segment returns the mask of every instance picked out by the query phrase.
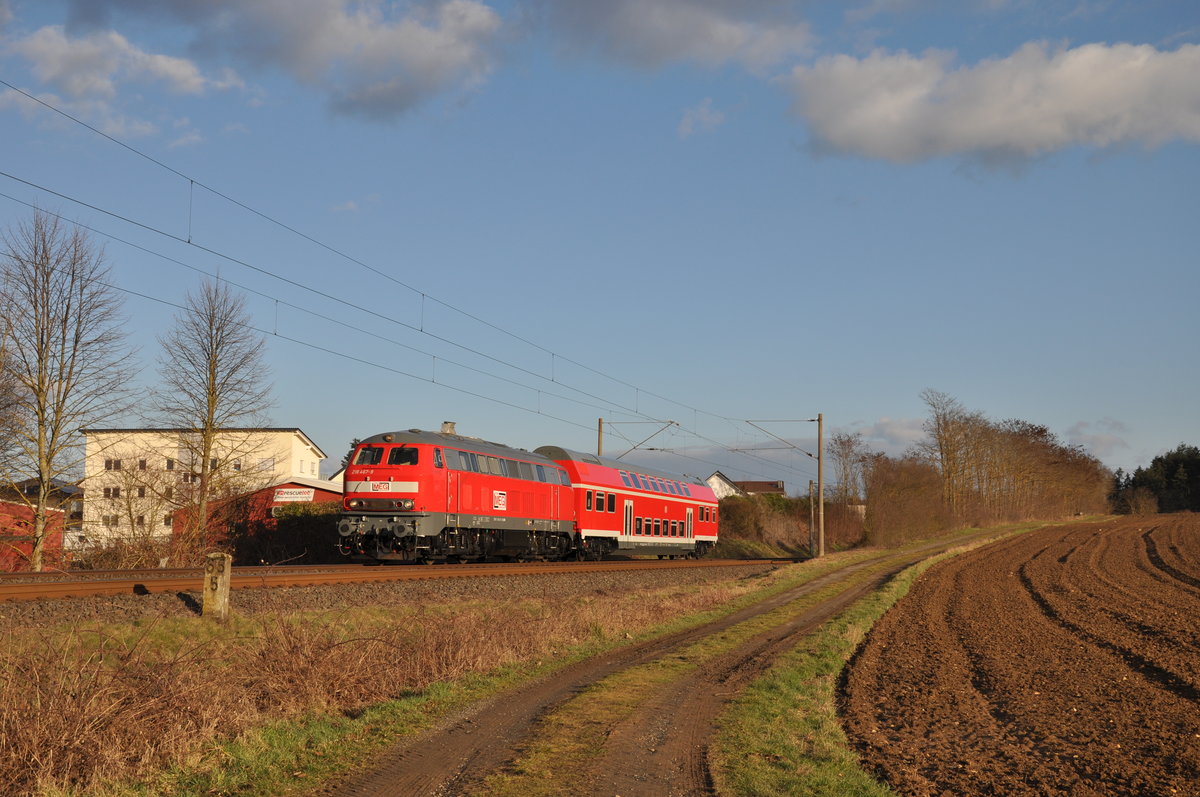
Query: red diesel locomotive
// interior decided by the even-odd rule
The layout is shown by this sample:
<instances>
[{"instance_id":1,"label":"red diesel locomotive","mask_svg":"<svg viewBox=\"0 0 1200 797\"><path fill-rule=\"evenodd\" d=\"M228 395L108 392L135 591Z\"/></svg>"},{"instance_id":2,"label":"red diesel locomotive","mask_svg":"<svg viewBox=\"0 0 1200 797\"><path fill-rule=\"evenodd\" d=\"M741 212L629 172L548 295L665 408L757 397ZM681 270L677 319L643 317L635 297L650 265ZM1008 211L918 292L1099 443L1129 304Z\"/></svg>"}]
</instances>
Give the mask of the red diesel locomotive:
<instances>
[{"instance_id":1,"label":"red diesel locomotive","mask_svg":"<svg viewBox=\"0 0 1200 797\"><path fill-rule=\"evenodd\" d=\"M600 558L611 553L698 557L717 541L717 501L711 489L701 481L549 445L531 452L452 433L411 430L375 435L357 444L344 475L343 511L338 527L340 552L353 558L380 561L473 561L489 558L526 559Z\"/></svg>"}]
</instances>

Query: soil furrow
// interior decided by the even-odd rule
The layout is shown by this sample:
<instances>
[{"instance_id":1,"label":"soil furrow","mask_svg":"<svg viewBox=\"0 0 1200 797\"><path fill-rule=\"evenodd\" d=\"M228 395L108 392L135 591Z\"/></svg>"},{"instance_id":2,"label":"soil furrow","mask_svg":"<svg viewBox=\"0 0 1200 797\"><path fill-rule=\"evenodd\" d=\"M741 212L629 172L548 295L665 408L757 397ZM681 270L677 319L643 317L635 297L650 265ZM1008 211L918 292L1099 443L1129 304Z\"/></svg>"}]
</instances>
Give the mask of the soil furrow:
<instances>
[{"instance_id":1,"label":"soil furrow","mask_svg":"<svg viewBox=\"0 0 1200 797\"><path fill-rule=\"evenodd\" d=\"M1200 614L1200 597L1190 585L1170 579L1154 580L1142 569L1144 521L1129 519L1065 528L1049 528L960 556L929 570L905 597L875 626L846 676L840 705L847 734L866 766L904 795L1008 794L1200 795L1200 730L1196 682L1180 674L1200 671L1198 648L1173 646L1156 629L1174 632ZM1180 545L1200 549L1200 517L1190 516L1167 519L1162 525L1186 524L1190 533L1170 537ZM1105 601L1123 601L1140 589L1147 594L1134 608L1106 605ZM1113 614L1137 616L1137 627L1111 619ZM1089 560L1097 563L1106 586L1099 586ZM1056 560L1072 546L1080 549L1063 563ZM953 653L960 645L969 665Z\"/></svg>"}]
</instances>

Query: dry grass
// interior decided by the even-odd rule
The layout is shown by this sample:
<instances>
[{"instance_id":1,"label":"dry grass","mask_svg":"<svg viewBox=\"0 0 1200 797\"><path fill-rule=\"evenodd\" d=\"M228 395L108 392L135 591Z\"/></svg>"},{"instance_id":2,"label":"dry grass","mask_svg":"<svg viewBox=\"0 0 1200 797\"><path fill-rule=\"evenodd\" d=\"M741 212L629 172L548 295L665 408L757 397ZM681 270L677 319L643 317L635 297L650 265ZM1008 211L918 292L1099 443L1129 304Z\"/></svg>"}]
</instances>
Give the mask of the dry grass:
<instances>
[{"instance_id":1,"label":"dry grass","mask_svg":"<svg viewBox=\"0 0 1200 797\"><path fill-rule=\"evenodd\" d=\"M296 614L281 608L262 619L237 618L225 629L200 620L162 621L148 628L116 627L100 631L10 635L0 653L0 794L83 793L107 783L135 781L167 768L197 762L223 742L265 723L322 712L352 712L387 699L419 692L434 684L508 665L550 660L588 643L635 634L686 614L715 608L753 589L746 582L723 582L699 588L677 588L640 594L600 595L566 601L552 596L536 600L461 602L399 610Z\"/></svg>"}]
</instances>

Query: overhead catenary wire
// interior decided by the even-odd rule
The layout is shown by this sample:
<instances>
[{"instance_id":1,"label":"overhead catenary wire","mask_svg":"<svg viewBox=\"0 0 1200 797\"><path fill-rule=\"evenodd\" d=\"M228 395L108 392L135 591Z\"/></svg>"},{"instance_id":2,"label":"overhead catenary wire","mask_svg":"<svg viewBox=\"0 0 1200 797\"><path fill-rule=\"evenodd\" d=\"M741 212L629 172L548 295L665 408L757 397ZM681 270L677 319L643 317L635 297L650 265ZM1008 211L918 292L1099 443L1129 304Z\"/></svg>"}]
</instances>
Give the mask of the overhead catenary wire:
<instances>
[{"instance_id":1,"label":"overhead catenary wire","mask_svg":"<svg viewBox=\"0 0 1200 797\"><path fill-rule=\"evenodd\" d=\"M536 391L539 399L544 395L600 409L609 409L662 422L640 410L638 398L643 394L690 410L697 415L701 414L735 425L743 422L731 417L708 411L649 390L553 351L548 348L417 288L373 266L190 176L130 145L96 128L88 123L0 78L0 84L102 137L110 142L188 182L188 235L182 237L166 231L5 172L0 173L7 178L155 234L159 235L267 276L315 295L429 337L440 342L535 378L553 383L604 404L594 404L540 389L505 377L432 354L392 339L386 339L392 343L430 357L435 361L439 358L456 366L530 390ZM267 269L195 242L192 233L192 210L193 194L196 186L258 217L407 290L419 295L422 307L421 322L415 326L283 276ZM432 301L450 310L551 356L551 373L549 377L509 361L494 356L446 337L425 330L424 307L426 301ZM635 400L633 408L560 380L553 366L556 358L611 382L635 390ZM693 429L687 431L723 450L758 461L772 467L801 472L791 466L734 449ZM108 237L201 273L211 274L195 267L101 231L92 230ZM364 331L316 311L283 301L287 307L360 331ZM533 410L499 400L503 404L557 419L587 429L583 424L549 415L539 409ZM313 348L361 362L370 362L314 344ZM391 370L409 377L441 385L434 379L428 379L384 366L385 370ZM463 389L462 393L496 401L494 397L486 396ZM287 338L278 334L277 329L267 334L283 339ZM292 340L303 345L310 345L300 341ZM141 295L134 291L127 291L135 295Z\"/></svg>"},{"instance_id":2,"label":"overhead catenary wire","mask_svg":"<svg viewBox=\"0 0 1200 797\"><path fill-rule=\"evenodd\" d=\"M41 99L0 78L0 84L55 113L184 180L188 181L190 191L198 187L264 220L378 276L419 295L423 301L427 299L536 349L620 385L643 392L660 400L723 420L733 420L725 416L710 412L645 389L553 351L548 348L417 288L359 259L208 185L125 142L110 135L52 104ZM170 236L191 245L190 213L189 208L189 233L186 239Z\"/></svg>"},{"instance_id":3,"label":"overhead catenary wire","mask_svg":"<svg viewBox=\"0 0 1200 797\"><path fill-rule=\"evenodd\" d=\"M247 261L182 238L169 232L1 170L0 175L21 184L206 253L330 300L398 325L540 379L547 377L425 330L419 330L410 325L281 275ZM540 397L546 395L602 410L614 409L647 418L656 423L663 422L637 410L581 390L559 380L546 380L607 404L602 406L537 388L481 369L441 357L453 365L536 392L539 400L539 407L533 409L388 366L279 334L274 330L259 329L264 333L356 362L373 364L386 371L449 388L461 393L564 422L580 428L587 428L584 424L547 413L540 408ZM366 331L349 323L244 286L181 260L159 252L93 226L74 221L0 191L0 196L27 207L45 212L92 232L193 271L220 279L248 292L356 331ZM716 439L700 434L698 430L684 429L699 439L712 443L715 447L756 460L772 467L800 472L790 466L730 448ZM113 286L127 293L159 303L179 307L173 303L119 286ZM437 360L439 356L386 337L387 341ZM714 416L734 423L735 419Z\"/></svg>"}]
</instances>

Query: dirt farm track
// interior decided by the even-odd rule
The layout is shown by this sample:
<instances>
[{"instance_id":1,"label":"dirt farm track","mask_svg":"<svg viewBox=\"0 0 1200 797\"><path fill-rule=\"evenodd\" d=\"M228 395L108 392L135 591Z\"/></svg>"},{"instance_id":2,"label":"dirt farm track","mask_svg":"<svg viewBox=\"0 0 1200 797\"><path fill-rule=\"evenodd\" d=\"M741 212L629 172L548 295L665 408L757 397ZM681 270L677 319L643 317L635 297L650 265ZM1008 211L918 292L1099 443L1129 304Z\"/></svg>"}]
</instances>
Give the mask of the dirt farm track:
<instances>
[{"instance_id":1,"label":"dirt farm track","mask_svg":"<svg viewBox=\"0 0 1200 797\"><path fill-rule=\"evenodd\" d=\"M903 795L1200 795L1200 515L1183 514L1133 518L1044 529L963 554L929 570L873 630L843 681L839 704L850 741L869 769Z\"/></svg>"}]
</instances>

